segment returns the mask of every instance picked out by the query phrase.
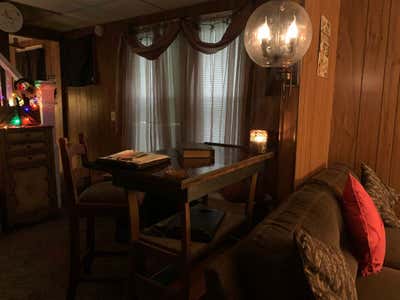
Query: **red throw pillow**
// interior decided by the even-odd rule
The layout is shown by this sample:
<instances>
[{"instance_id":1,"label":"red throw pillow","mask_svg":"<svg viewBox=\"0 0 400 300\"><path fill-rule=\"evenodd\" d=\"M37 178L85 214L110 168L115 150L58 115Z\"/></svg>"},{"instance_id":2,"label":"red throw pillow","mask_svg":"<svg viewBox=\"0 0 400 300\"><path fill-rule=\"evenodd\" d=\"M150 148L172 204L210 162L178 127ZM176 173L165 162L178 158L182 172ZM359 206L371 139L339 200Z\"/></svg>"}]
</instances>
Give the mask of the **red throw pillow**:
<instances>
[{"instance_id":1,"label":"red throw pillow","mask_svg":"<svg viewBox=\"0 0 400 300\"><path fill-rule=\"evenodd\" d=\"M343 203L344 217L353 240L353 245L355 253L359 262L360 273L364 276L366 276L382 271L386 248L386 237L383 222L378 212L376 207L371 198L360 183L350 174L343 193Z\"/></svg>"}]
</instances>

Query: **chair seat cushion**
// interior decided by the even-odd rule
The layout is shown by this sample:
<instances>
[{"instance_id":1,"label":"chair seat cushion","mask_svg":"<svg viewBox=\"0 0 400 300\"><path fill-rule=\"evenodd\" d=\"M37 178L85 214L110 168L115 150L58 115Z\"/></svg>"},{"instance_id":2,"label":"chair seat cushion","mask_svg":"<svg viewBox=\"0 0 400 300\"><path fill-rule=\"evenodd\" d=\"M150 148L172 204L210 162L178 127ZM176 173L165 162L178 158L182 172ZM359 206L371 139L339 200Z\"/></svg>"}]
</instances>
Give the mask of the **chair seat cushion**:
<instances>
[{"instance_id":1,"label":"chair seat cushion","mask_svg":"<svg viewBox=\"0 0 400 300\"><path fill-rule=\"evenodd\" d=\"M400 270L400 229L394 228L385 228L386 236L386 253L384 265L388 267Z\"/></svg>"},{"instance_id":2,"label":"chair seat cushion","mask_svg":"<svg viewBox=\"0 0 400 300\"><path fill-rule=\"evenodd\" d=\"M390 300L398 300L400 295L400 271L390 268L384 267L381 272L367 277L359 277L356 282L358 297L359 300L375 300L379 299Z\"/></svg>"},{"instance_id":3,"label":"chair seat cushion","mask_svg":"<svg viewBox=\"0 0 400 300\"><path fill-rule=\"evenodd\" d=\"M105 204L120 204L124 203L128 204L127 197L124 189L114 186L111 182L102 182L92 185L83 191L79 197L79 203L88 203L92 204L96 203Z\"/></svg>"}]
</instances>

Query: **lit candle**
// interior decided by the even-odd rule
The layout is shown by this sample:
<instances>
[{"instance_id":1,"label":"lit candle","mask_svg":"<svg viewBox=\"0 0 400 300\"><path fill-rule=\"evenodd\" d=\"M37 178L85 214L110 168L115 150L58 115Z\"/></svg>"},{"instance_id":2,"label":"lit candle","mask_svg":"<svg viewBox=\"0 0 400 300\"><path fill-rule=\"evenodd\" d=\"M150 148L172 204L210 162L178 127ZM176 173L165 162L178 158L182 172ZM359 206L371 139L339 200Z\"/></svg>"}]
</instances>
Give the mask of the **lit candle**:
<instances>
[{"instance_id":1,"label":"lit candle","mask_svg":"<svg viewBox=\"0 0 400 300\"><path fill-rule=\"evenodd\" d=\"M258 29L256 34L257 36L257 40L259 41L260 45L266 40L267 41L271 41L272 39L271 31L269 26L267 17L266 16L264 24L261 25Z\"/></svg>"},{"instance_id":2,"label":"lit candle","mask_svg":"<svg viewBox=\"0 0 400 300\"><path fill-rule=\"evenodd\" d=\"M259 153L265 153L267 149L268 134L267 131L263 130L251 130L250 133L250 147L252 151Z\"/></svg>"},{"instance_id":3,"label":"lit candle","mask_svg":"<svg viewBox=\"0 0 400 300\"><path fill-rule=\"evenodd\" d=\"M290 26L289 27L285 37L285 40L286 44L290 44L293 41L297 39L299 35L299 31L296 22L296 17L294 17L294 19Z\"/></svg>"}]
</instances>

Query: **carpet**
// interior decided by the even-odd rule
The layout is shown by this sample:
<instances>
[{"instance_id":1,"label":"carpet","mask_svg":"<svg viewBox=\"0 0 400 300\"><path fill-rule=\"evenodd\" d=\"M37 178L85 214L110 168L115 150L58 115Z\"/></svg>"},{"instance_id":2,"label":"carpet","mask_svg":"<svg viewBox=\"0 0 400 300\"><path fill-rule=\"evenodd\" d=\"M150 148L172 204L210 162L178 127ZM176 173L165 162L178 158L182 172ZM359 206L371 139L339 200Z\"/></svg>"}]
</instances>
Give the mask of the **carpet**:
<instances>
[{"instance_id":1,"label":"carpet","mask_svg":"<svg viewBox=\"0 0 400 300\"><path fill-rule=\"evenodd\" d=\"M67 219L58 219L26 228L22 228L10 233L0 235L0 300L64 300L68 281L68 255L69 251L68 224ZM115 283L83 283L79 285L76 300L94 300L123 299L124 282ZM115 226L112 220L98 220L96 224L96 248L103 250L127 250L126 246L117 245L114 241ZM93 268L93 273L122 276L128 275L128 257L96 258ZM85 226L83 222L81 238L83 247Z\"/></svg>"}]
</instances>

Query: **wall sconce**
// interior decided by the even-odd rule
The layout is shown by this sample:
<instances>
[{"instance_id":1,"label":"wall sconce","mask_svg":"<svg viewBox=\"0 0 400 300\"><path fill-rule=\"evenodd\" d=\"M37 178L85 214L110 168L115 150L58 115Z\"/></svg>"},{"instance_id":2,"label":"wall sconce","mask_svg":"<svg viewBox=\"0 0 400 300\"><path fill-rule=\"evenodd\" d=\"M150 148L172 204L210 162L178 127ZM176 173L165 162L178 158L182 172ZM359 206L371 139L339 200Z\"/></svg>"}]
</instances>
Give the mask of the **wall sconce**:
<instances>
[{"instance_id":1,"label":"wall sconce","mask_svg":"<svg viewBox=\"0 0 400 300\"><path fill-rule=\"evenodd\" d=\"M266 130L251 130L250 133L250 148L251 152L262 153L266 153L267 150L268 134Z\"/></svg>"},{"instance_id":2,"label":"wall sconce","mask_svg":"<svg viewBox=\"0 0 400 300\"><path fill-rule=\"evenodd\" d=\"M249 18L245 30L245 36L244 40L246 50L252 60L257 64L263 67L274 67L287 68L301 60L309 48L312 40L312 24L309 16L305 9L300 5L291 1L270 1L258 7Z\"/></svg>"}]
</instances>

